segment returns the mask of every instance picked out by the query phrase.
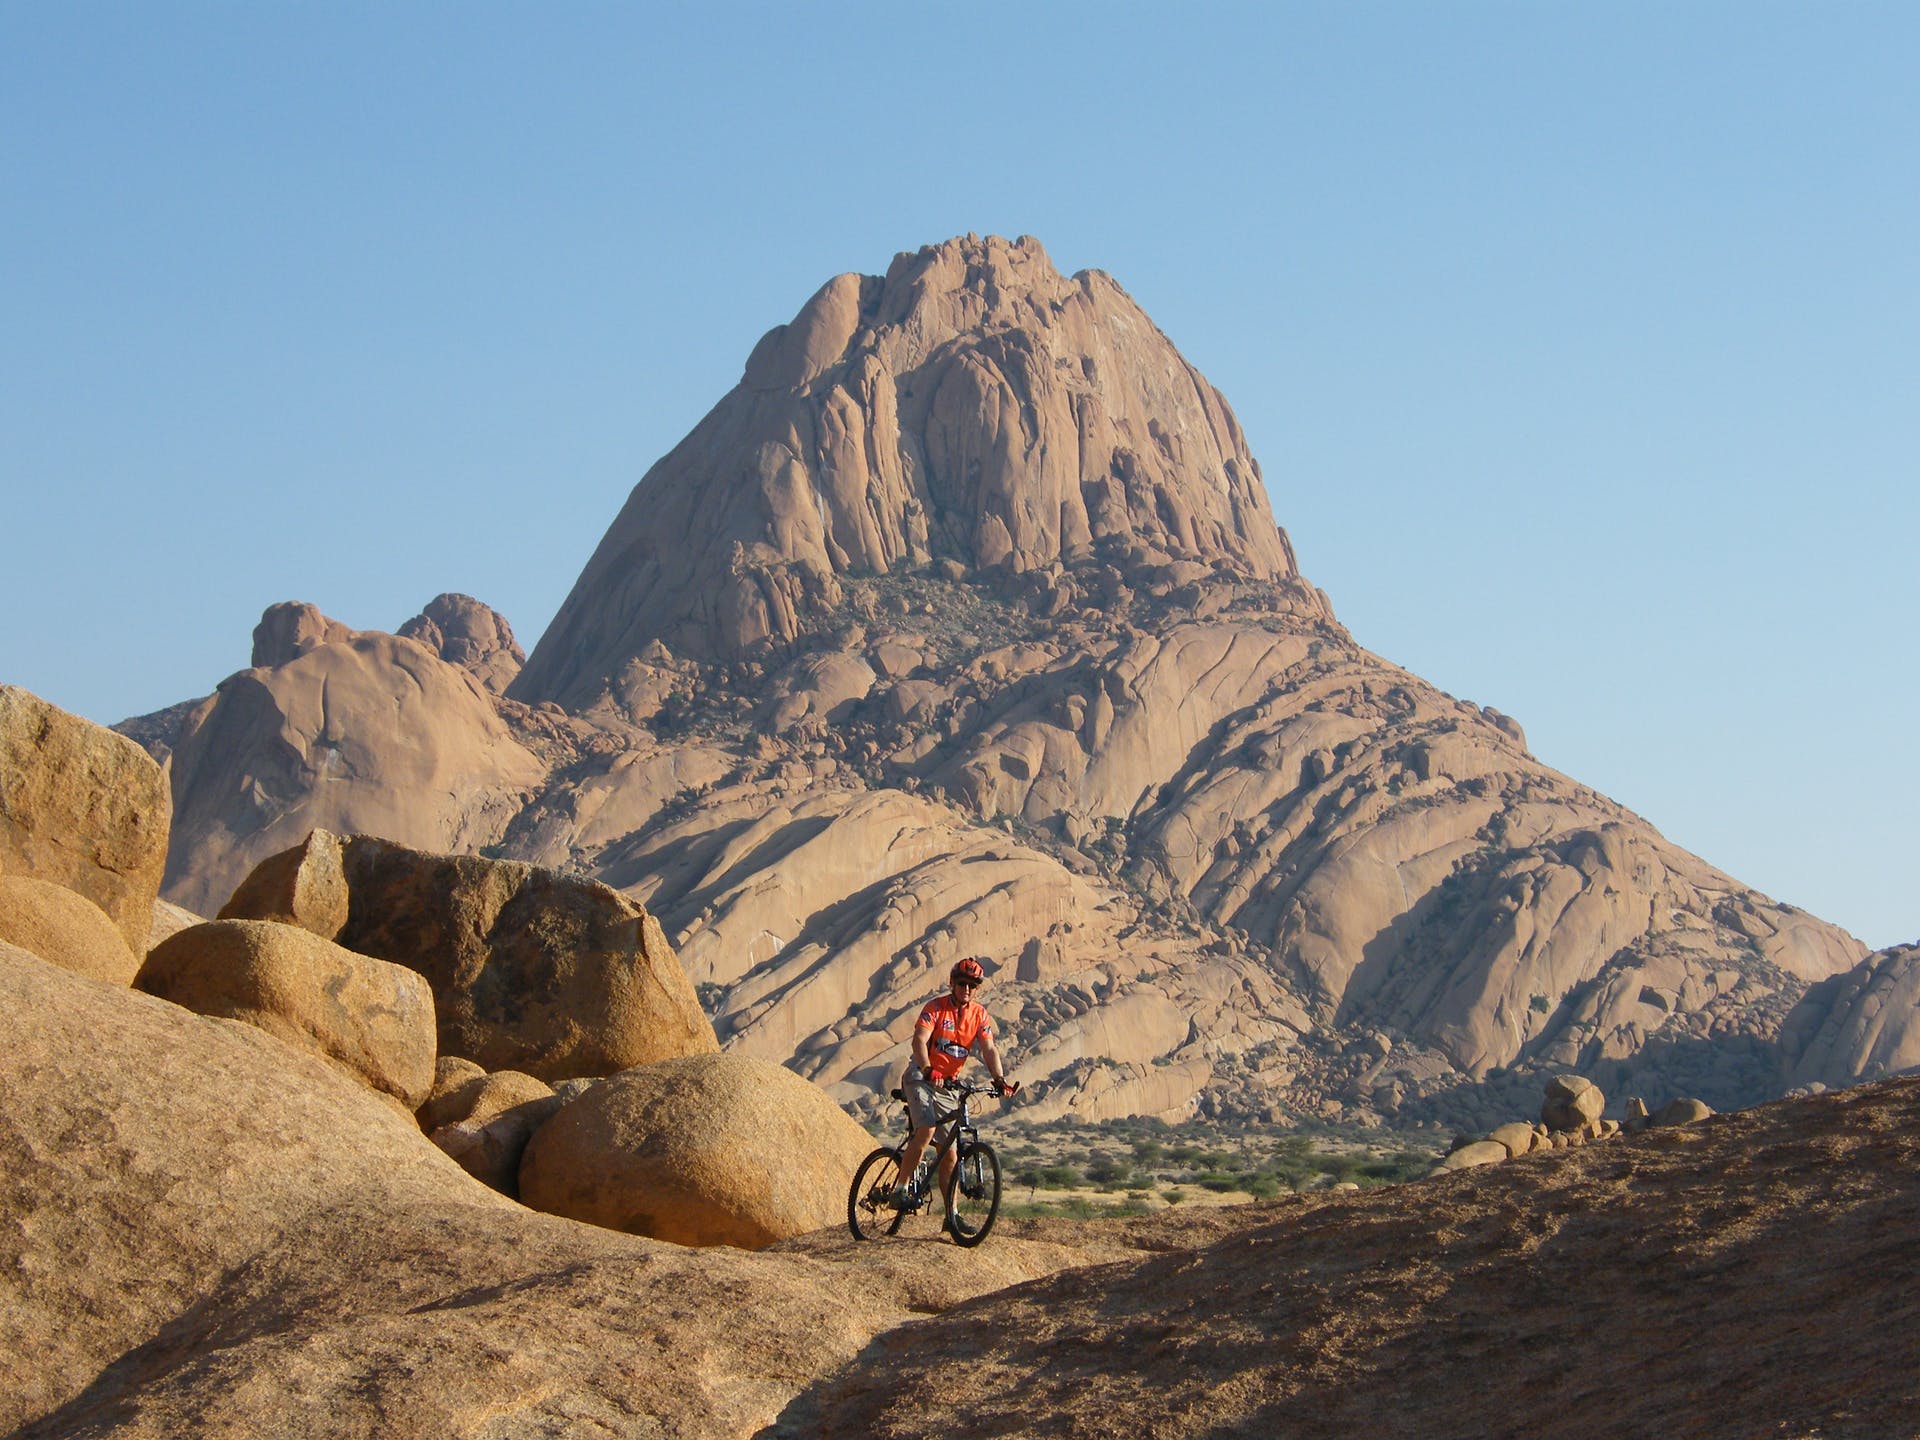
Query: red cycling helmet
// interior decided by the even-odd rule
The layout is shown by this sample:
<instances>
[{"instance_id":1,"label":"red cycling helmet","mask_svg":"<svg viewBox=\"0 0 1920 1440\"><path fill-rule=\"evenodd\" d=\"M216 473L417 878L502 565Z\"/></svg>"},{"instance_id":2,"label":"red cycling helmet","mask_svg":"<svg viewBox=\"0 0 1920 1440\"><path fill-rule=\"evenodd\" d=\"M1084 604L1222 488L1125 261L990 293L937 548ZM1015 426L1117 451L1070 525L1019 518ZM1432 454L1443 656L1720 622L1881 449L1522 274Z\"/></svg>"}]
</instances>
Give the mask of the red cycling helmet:
<instances>
[{"instance_id":1,"label":"red cycling helmet","mask_svg":"<svg viewBox=\"0 0 1920 1440\"><path fill-rule=\"evenodd\" d=\"M979 960L970 957L962 959L955 963L950 972L949 978L950 984L963 981L977 986L984 981L984 971Z\"/></svg>"}]
</instances>

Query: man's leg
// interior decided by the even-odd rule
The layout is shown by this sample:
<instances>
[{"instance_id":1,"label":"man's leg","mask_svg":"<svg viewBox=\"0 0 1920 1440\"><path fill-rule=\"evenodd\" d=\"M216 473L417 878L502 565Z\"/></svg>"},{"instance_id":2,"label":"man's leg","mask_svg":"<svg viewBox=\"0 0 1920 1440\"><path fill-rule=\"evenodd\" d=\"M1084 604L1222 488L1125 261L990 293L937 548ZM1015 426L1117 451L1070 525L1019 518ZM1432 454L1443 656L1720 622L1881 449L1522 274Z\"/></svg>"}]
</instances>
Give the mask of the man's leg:
<instances>
[{"instance_id":1,"label":"man's leg","mask_svg":"<svg viewBox=\"0 0 1920 1440\"><path fill-rule=\"evenodd\" d=\"M903 1152L895 1195L896 1201L904 1201L918 1163L934 1131L934 1125L914 1129ZM943 1171L951 1156L943 1156Z\"/></svg>"}]
</instances>

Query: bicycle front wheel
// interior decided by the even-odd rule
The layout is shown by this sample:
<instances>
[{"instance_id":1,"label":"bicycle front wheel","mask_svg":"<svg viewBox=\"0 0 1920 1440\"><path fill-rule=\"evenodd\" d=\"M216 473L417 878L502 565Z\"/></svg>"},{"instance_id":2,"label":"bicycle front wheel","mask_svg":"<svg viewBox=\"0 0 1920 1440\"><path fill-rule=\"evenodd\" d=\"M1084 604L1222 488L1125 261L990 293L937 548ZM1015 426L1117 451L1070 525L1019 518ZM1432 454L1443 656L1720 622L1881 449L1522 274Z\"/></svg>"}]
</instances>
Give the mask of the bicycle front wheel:
<instances>
[{"instance_id":1,"label":"bicycle front wheel","mask_svg":"<svg viewBox=\"0 0 1920 1440\"><path fill-rule=\"evenodd\" d=\"M997 1216L1001 1184L1000 1167L995 1151L983 1141L962 1142L952 1177L945 1191L947 1209L946 1226L956 1243L966 1247L975 1246L985 1239Z\"/></svg>"},{"instance_id":2,"label":"bicycle front wheel","mask_svg":"<svg viewBox=\"0 0 1920 1440\"><path fill-rule=\"evenodd\" d=\"M855 1240L869 1240L897 1234L906 1214L892 1206L892 1193L900 1179L900 1150L882 1147L870 1153L858 1167L848 1195L847 1216L850 1229Z\"/></svg>"}]
</instances>

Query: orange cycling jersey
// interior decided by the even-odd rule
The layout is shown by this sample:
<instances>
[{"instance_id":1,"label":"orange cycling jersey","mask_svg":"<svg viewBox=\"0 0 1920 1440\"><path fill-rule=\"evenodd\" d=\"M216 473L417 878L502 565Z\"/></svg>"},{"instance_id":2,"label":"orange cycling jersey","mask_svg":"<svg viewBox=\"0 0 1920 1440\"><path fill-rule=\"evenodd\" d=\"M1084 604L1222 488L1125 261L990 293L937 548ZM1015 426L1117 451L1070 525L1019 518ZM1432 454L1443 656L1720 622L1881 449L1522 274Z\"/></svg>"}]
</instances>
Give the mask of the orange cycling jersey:
<instances>
[{"instance_id":1,"label":"orange cycling jersey","mask_svg":"<svg viewBox=\"0 0 1920 1440\"><path fill-rule=\"evenodd\" d=\"M983 1006L972 1000L957 1004L951 996L942 996L929 1003L920 1014L914 1029L927 1032L931 1080L941 1082L958 1075L975 1042L983 1036L991 1037L993 1033L991 1022Z\"/></svg>"}]
</instances>

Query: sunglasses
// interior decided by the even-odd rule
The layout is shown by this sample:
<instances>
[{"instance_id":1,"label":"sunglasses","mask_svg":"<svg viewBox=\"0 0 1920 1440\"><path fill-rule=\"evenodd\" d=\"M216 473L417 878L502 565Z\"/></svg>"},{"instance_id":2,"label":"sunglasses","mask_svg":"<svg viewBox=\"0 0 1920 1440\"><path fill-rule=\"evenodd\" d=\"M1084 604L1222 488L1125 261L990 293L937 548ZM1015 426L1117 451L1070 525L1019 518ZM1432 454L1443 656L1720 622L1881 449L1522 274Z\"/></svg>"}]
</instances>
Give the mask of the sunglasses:
<instances>
[{"instance_id":1,"label":"sunglasses","mask_svg":"<svg viewBox=\"0 0 1920 1440\"><path fill-rule=\"evenodd\" d=\"M962 988L971 989L976 988L983 982L976 980L962 978L954 981L952 983Z\"/></svg>"}]
</instances>

